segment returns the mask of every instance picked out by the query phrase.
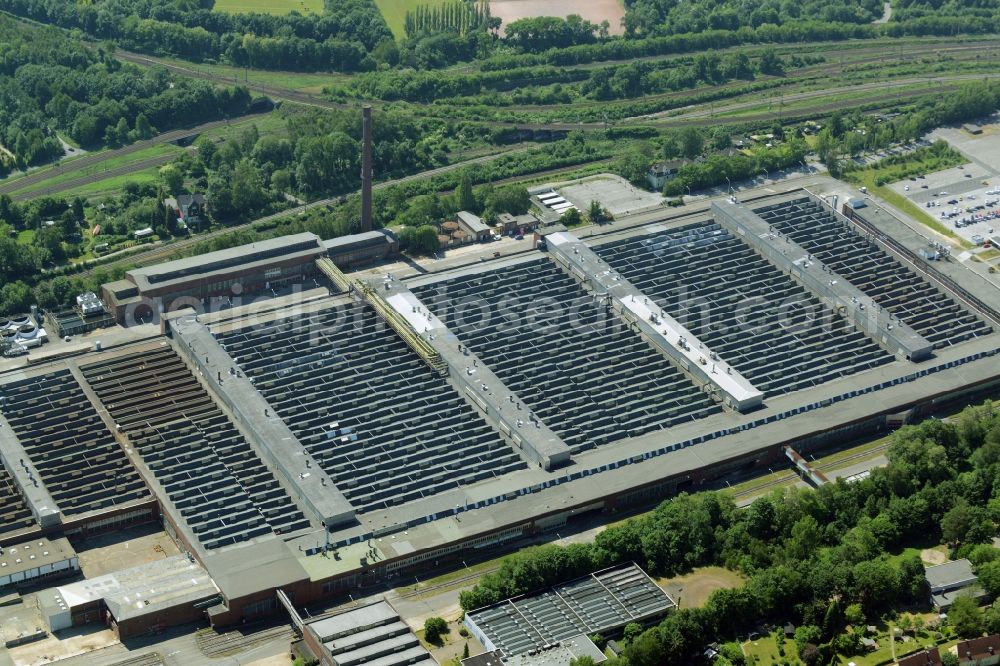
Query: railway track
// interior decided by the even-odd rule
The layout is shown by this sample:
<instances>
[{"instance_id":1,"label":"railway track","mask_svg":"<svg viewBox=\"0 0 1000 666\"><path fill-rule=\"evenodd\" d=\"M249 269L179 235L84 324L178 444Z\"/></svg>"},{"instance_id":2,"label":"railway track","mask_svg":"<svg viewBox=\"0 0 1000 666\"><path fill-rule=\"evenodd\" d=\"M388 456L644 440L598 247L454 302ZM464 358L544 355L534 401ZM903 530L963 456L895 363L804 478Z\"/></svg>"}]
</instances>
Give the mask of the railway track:
<instances>
[{"instance_id":1,"label":"railway track","mask_svg":"<svg viewBox=\"0 0 1000 666\"><path fill-rule=\"evenodd\" d=\"M96 265L79 273L80 276L88 276L99 267L106 268L120 264L141 266L159 262L183 250L203 241L249 228L255 225L301 214L314 209L331 205L339 202L339 197L322 199L259 218L249 222L225 228L155 247L147 251L131 254L116 260ZM372 189L377 191L389 187L449 172L470 165L486 163L514 153L528 151L531 146L520 145L516 148L455 163L393 180L376 183Z\"/></svg>"},{"instance_id":2,"label":"railway track","mask_svg":"<svg viewBox=\"0 0 1000 666\"><path fill-rule=\"evenodd\" d=\"M163 658L159 653L155 652L129 658L111 665L113 666L162 666L166 663Z\"/></svg>"},{"instance_id":3,"label":"railway track","mask_svg":"<svg viewBox=\"0 0 1000 666\"><path fill-rule=\"evenodd\" d=\"M885 101L900 100L927 95L932 92L943 93L957 91L962 83L1000 78L1000 73L977 73L935 77L917 77L784 94L781 98L782 105L840 94L854 94L867 91L877 93L868 97L823 103L800 108L782 110L778 109L740 116L726 116L725 114L761 105L762 101L758 99L717 106L713 105L706 111L703 104L685 108L699 109L670 116L661 115L653 118L649 115L631 117L620 121L619 126L633 124L658 127L695 127L739 123L749 123L820 114L830 111L861 106ZM504 123L507 128L514 129L541 130L593 130L605 128L604 122L555 122L551 123ZM927 87L910 90L899 90L900 87L922 85ZM677 113L678 108L665 113ZM778 101L771 98L772 103Z\"/></svg>"},{"instance_id":4,"label":"railway track","mask_svg":"<svg viewBox=\"0 0 1000 666\"><path fill-rule=\"evenodd\" d=\"M54 177L63 171L74 170L100 164L104 161L128 155L152 147L200 135L204 132L254 117L260 113L253 113L236 118L208 122L192 127L168 131L146 140L140 141L118 149L87 154L69 161L34 171L24 176L9 180L0 181L0 194L8 194ZM40 196L39 192L32 192L30 196Z\"/></svg>"},{"instance_id":5,"label":"railway track","mask_svg":"<svg viewBox=\"0 0 1000 666\"><path fill-rule=\"evenodd\" d=\"M163 61L159 59L118 49L115 56L129 62L146 66L161 66L179 75L202 79L228 85L238 84L258 93L304 105L332 109L354 109L362 104L385 105L381 100L355 100L349 103L334 102L315 95L277 86L245 82L241 84L227 77ZM1000 40L980 40L975 42L949 45L935 42L932 48L922 44L902 44L893 52L891 45L858 49L837 49L823 53L827 59L880 54L898 60L915 60L930 53L951 56L967 54L962 60L978 59L991 48L1000 48ZM830 88L824 91L790 92L785 101L790 102L830 94L911 84L926 81L926 77ZM604 123L589 122L577 123L513 123L502 120L475 120L468 121L495 127L533 129L600 129L605 127ZM788 73L785 78L805 81L823 75L842 73L857 63L853 61L846 63L824 63L803 67ZM694 90L683 90L640 97L641 101L680 99L690 96ZM504 108L510 111L539 112L560 110L566 105L519 105ZM625 118L618 121L624 123L661 118L677 110L672 110ZM687 123L688 118L670 117L670 125L699 127L699 123ZM713 88L722 90L747 86L747 81L733 81ZM760 118L752 117L732 119L736 122L770 119L778 114L763 114ZM625 100L592 101L595 106L610 105L631 101ZM432 111L434 104L409 102L414 108ZM649 56L653 60L690 57L676 54L668 56ZM981 75L958 75L949 79L981 79ZM720 107L708 115L723 113L732 107ZM758 101L741 103L740 109L760 103ZM760 77L759 82L779 77ZM609 62L595 63L596 66L608 66ZM622 61L610 61L611 66Z\"/></svg>"},{"instance_id":6,"label":"railway track","mask_svg":"<svg viewBox=\"0 0 1000 666\"><path fill-rule=\"evenodd\" d=\"M498 571L500 566L491 567L491 568L464 575L445 582L426 587L398 592L399 597L405 599L411 599L420 597L440 591L444 591L464 586L466 584L477 580L483 576Z\"/></svg>"},{"instance_id":7,"label":"railway track","mask_svg":"<svg viewBox=\"0 0 1000 666\"><path fill-rule=\"evenodd\" d=\"M950 56L968 54L968 57L954 59L959 60L972 60L981 58L990 48L1000 49L1000 41L992 40L981 42L949 46L942 46L929 51L926 46L916 45L906 46L897 51L882 49L849 50L824 52L827 62L794 69L779 77L766 75L757 77L753 82L777 81L787 81L789 85L805 82L821 76L840 74L860 63L855 61L844 63L830 62L838 56L851 55L878 54L897 62L904 61L914 61L931 53ZM608 100L603 102L595 100L589 102L594 106L619 104L639 100L644 102L659 100L683 99L697 93L700 89L693 88L644 96L637 98ZM504 111L521 112L533 112L556 111L563 109L565 105L551 104L549 105L515 105L503 108ZM737 80L710 87L714 90L725 90L744 87L751 81ZM646 115L661 115L672 112L669 110Z\"/></svg>"},{"instance_id":8,"label":"railway track","mask_svg":"<svg viewBox=\"0 0 1000 666\"><path fill-rule=\"evenodd\" d=\"M111 169L82 176L58 183L48 187L37 188L27 192L18 190L10 194L12 201L19 202L43 196L49 196L114 177L126 175L150 168L161 166L177 158L177 154L167 154L142 160Z\"/></svg>"},{"instance_id":9,"label":"railway track","mask_svg":"<svg viewBox=\"0 0 1000 666\"><path fill-rule=\"evenodd\" d=\"M758 494L765 490L785 483L794 479L800 479L799 475L790 468L785 468L781 471L788 472L781 475L774 474L767 480L758 485L732 494L732 498L740 498ZM829 470L835 466L840 467L852 461L872 458L888 449L890 444L886 442L870 449L849 455L824 464L814 464L815 468L821 472Z\"/></svg>"},{"instance_id":10,"label":"railway track","mask_svg":"<svg viewBox=\"0 0 1000 666\"><path fill-rule=\"evenodd\" d=\"M211 630L203 631L197 634L196 641L198 648L205 656L213 658L231 655L271 641L290 640L296 635L294 630L287 624L248 633L238 630L221 633Z\"/></svg>"}]
</instances>

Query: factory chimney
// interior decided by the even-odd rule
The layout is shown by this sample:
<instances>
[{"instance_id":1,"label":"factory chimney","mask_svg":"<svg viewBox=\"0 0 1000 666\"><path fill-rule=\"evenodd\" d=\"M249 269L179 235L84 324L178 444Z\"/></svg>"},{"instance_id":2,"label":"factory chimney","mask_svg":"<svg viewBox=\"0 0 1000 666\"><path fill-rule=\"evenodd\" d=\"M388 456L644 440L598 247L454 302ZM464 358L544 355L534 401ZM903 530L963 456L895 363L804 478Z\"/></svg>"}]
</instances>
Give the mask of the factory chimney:
<instances>
[{"instance_id":1,"label":"factory chimney","mask_svg":"<svg viewBox=\"0 0 1000 666\"><path fill-rule=\"evenodd\" d=\"M373 166L372 129L372 106L365 105L363 109L362 143L363 141L362 172L361 176L362 182L361 225L360 232L367 232L372 230L372 188Z\"/></svg>"}]
</instances>

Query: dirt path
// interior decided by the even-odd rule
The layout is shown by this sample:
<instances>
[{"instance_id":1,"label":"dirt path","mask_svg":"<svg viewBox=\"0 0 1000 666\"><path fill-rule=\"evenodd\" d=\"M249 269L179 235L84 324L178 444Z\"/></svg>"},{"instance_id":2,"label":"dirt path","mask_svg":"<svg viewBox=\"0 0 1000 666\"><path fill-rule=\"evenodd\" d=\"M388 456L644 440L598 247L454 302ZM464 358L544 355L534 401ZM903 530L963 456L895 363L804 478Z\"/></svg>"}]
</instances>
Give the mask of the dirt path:
<instances>
[{"instance_id":1,"label":"dirt path","mask_svg":"<svg viewBox=\"0 0 1000 666\"><path fill-rule=\"evenodd\" d=\"M891 18L892 14L892 9L891 2L885 1L883 7L883 16L880 18L875 20L873 23L878 24L883 24L888 23Z\"/></svg>"}]
</instances>

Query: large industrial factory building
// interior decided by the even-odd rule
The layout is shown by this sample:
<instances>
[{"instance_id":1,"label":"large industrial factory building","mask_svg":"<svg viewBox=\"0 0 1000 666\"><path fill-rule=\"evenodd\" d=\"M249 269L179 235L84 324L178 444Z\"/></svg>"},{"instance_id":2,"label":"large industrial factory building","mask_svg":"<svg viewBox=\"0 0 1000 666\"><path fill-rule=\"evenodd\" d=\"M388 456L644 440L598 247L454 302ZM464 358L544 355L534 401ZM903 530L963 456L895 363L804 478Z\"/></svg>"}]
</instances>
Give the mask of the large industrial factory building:
<instances>
[{"instance_id":1,"label":"large industrial factory building","mask_svg":"<svg viewBox=\"0 0 1000 666\"><path fill-rule=\"evenodd\" d=\"M41 597L53 624L101 619L123 636L200 616L223 627L340 595L414 571L468 558L595 513L608 513L747 476L789 456L823 449L910 420L948 403L969 401L1000 386L998 317L961 278L937 272L894 238L872 234L863 217L850 210L847 218L802 190L745 204L727 200L698 215L663 214L655 223L582 241L568 232L549 233L540 250L401 279L386 273L343 274L328 255L374 248L372 258L392 256L391 241L364 236L328 247L314 237L296 236L135 272L122 284L107 285L118 307L168 284L198 300L224 293L218 272L309 281L329 288L291 303L277 298L271 308L162 309L162 336L0 373L0 545L6 546L158 519L187 553L143 571L122 572L97 585L71 583ZM153 602L135 606L136 591Z\"/></svg>"}]
</instances>

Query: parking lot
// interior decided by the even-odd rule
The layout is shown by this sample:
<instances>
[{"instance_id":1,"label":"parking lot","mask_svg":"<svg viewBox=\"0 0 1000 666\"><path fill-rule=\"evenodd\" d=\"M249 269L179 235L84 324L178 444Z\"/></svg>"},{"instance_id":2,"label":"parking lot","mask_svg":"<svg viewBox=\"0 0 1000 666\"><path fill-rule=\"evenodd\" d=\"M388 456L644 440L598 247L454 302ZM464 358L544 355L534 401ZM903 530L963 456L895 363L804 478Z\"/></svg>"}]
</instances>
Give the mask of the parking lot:
<instances>
[{"instance_id":1,"label":"parking lot","mask_svg":"<svg viewBox=\"0 0 1000 666\"><path fill-rule=\"evenodd\" d=\"M954 168L890 184L890 188L908 198L961 237L980 246L1000 228L1000 179L983 166L976 163L969 163Z\"/></svg>"}]
</instances>

